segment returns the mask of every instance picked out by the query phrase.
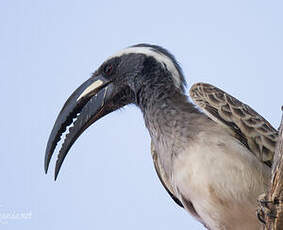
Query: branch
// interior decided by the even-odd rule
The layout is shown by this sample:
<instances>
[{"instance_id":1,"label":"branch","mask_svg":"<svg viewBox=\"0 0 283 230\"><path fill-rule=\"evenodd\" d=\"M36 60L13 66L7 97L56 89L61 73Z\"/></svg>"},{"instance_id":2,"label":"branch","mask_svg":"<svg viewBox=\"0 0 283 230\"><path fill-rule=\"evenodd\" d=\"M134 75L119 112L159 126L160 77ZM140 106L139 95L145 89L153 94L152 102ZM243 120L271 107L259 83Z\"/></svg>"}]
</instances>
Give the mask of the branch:
<instances>
[{"instance_id":1,"label":"branch","mask_svg":"<svg viewBox=\"0 0 283 230\"><path fill-rule=\"evenodd\" d=\"M265 221L266 223L265 230L283 230L283 115L280 126L279 134L276 146L273 164L272 169L272 175L271 182L267 196L266 206L269 212L265 212ZM283 112L283 106L282 108Z\"/></svg>"}]
</instances>

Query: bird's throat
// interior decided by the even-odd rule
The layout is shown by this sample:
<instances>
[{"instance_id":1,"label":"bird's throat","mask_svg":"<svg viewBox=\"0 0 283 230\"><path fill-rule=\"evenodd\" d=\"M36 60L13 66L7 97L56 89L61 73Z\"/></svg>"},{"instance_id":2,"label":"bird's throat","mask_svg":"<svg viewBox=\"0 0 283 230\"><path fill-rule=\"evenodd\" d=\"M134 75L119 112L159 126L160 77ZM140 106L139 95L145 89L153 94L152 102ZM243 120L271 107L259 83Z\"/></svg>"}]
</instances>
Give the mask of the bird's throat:
<instances>
[{"instance_id":1,"label":"bird's throat","mask_svg":"<svg viewBox=\"0 0 283 230\"><path fill-rule=\"evenodd\" d=\"M183 138L187 136L191 135L190 128L193 124L194 118L197 114L199 115L200 113L188 99L179 89L172 85L163 85L156 85L154 88L153 86L143 89L138 96L139 96L139 103L138 105L143 113L146 126L151 136L152 140L159 141L165 141L171 139L178 141L178 137Z\"/></svg>"}]
</instances>

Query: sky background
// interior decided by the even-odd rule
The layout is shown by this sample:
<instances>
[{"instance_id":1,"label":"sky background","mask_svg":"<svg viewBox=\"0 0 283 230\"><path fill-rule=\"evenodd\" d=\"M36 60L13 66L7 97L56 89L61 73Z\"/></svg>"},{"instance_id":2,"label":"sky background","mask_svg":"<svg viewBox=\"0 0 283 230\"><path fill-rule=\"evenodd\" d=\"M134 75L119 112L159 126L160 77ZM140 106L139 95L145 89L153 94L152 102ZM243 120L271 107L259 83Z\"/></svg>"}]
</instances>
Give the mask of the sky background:
<instances>
[{"instance_id":1,"label":"sky background","mask_svg":"<svg viewBox=\"0 0 283 230\"><path fill-rule=\"evenodd\" d=\"M56 156L51 162L49 173L45 176L43 166L45 148L51 130L58 113L71 92L88 78L105 59L122 48L138 43L151 43L161 45L173 53L183 68L189 88L195 82L207 82L221 88L248 104L278 128L281 117L283 74L282 62L283 58L283 1L235 1L167 1L81 1L33 1L29 0L7 1L1 0L0 5L0 94L1 100L0 131L0 229L10 230L53 229L134 229L138 230L151 229L189 229L196 230L204 228L173 202L161 185L154 170L150 152L150 139L139 110L134 106L129 106L100 120L88 129L77 141L66 158L57 181L53 180ZM30 218L12 219L4 215L20 213L31 214Z\"/></svg>"}]
</instances>

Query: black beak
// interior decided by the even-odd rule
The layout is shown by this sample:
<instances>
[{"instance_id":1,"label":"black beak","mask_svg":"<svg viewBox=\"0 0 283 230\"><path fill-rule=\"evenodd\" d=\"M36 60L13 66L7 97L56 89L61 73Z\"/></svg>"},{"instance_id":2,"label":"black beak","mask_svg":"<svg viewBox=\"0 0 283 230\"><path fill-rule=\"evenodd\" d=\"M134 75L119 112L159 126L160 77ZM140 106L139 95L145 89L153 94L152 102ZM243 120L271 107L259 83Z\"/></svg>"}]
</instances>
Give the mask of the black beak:
<instances>
[{"instance_id":1,"label":"black beak","mask_svg":"<svg viewBox=\"0 0 283 230\"><path fill-rule=\"evenodd\" d=\"M61 110L57 118L48 140L45 155L45 171L47 174L48 167L55 148L66 128L72 123L74 118L77 118L73 124L73 126L69 128L69 132L66 137L59 152L55 170L55 180L56 180L62 164L70 148L77 139L89 126L100 118L116 109L111 102L113 90L113 84L101 75L97 75L90 78L79 87L73 93L68 99Z\"/></svg>"}]
</instances>

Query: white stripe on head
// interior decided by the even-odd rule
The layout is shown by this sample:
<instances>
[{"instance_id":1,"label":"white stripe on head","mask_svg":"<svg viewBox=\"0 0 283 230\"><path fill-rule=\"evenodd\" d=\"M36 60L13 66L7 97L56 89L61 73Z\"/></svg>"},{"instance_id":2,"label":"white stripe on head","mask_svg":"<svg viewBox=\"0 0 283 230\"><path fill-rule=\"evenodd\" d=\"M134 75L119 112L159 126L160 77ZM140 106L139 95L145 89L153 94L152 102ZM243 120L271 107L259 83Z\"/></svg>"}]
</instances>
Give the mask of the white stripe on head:
<instances>
[{"instance_id":1,"label":"white stripe on head","mask_svg":"<svg viewBox=\"0 0 283 230\"><path fill-rule=\"evenodd\" d=\"M178 71L175 65L171 59L162 53L160 52L155 51L154 48L150 47L129 47L118 52L114 55L109 57L107 60L108 60L115 57L119 57L126 54L136 53L137 54L144 54L144 55L153 57L165 68L167 67L168 71L170 71L172 74L173 80L175 84L176 87L181 88L181 86L182 82Z\"/></svg>"}]
</instances>

